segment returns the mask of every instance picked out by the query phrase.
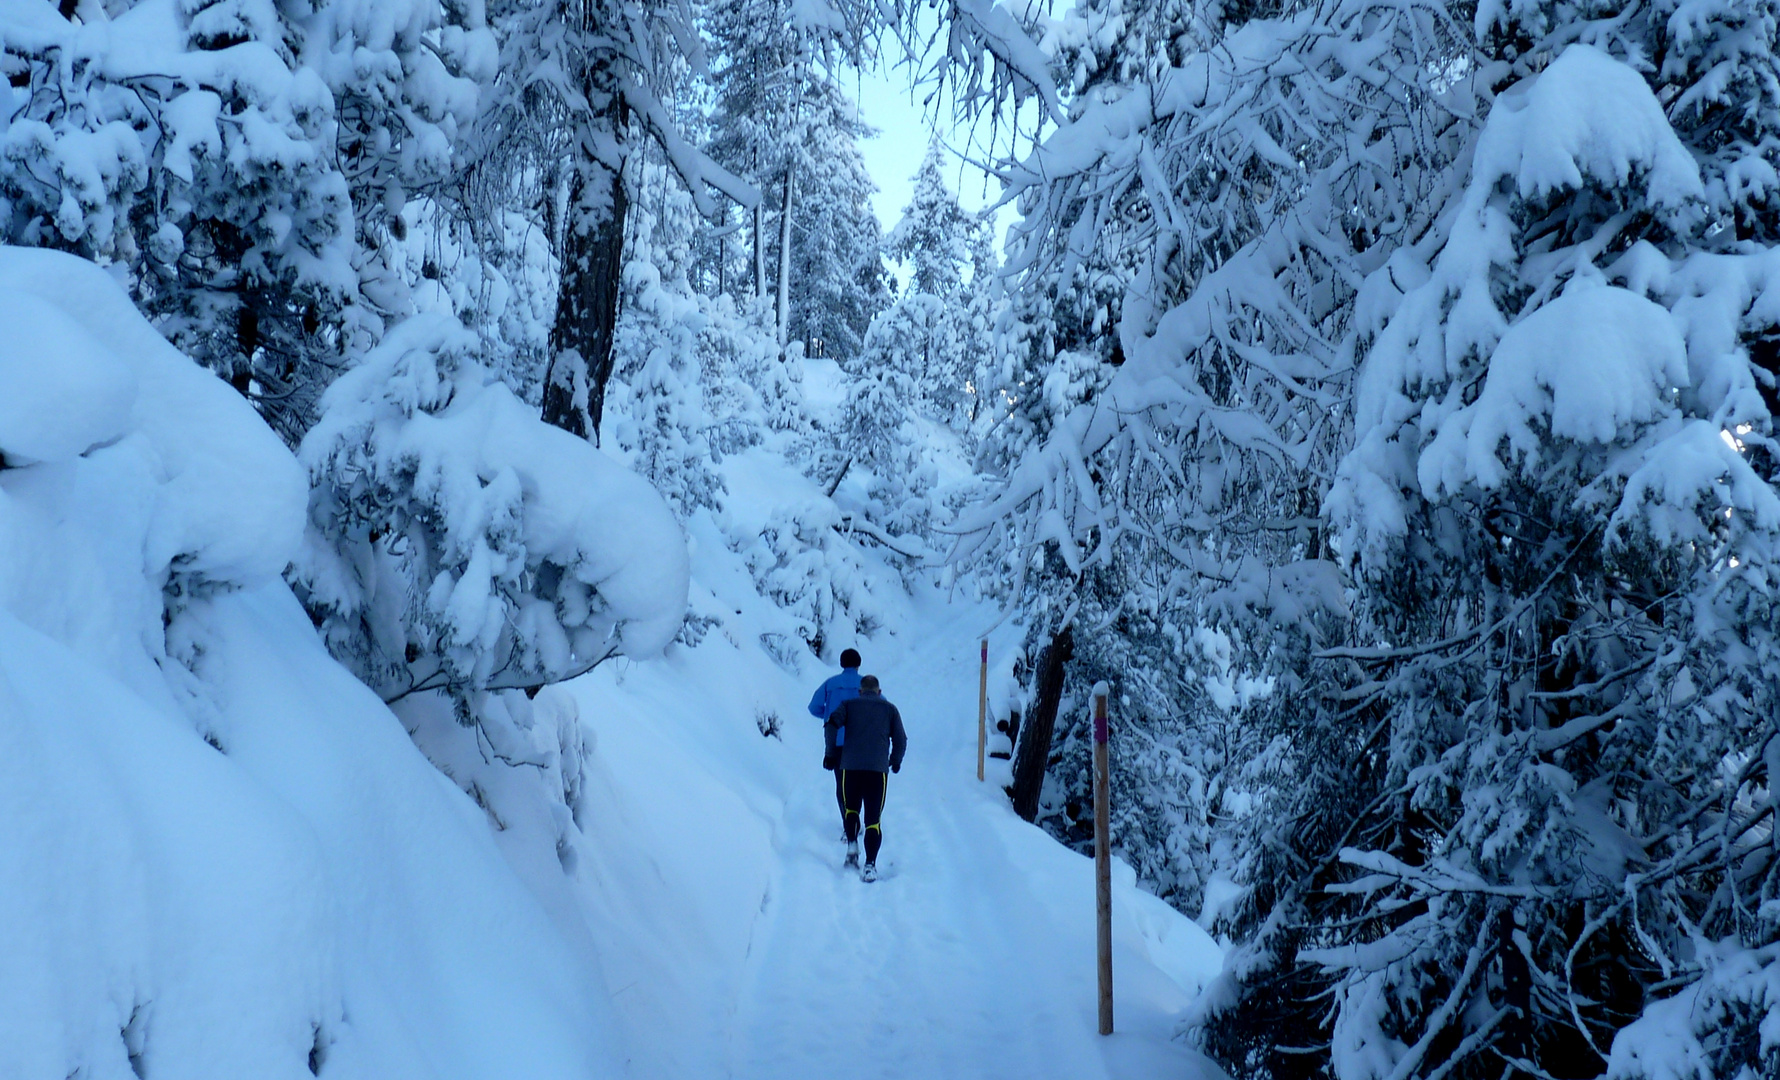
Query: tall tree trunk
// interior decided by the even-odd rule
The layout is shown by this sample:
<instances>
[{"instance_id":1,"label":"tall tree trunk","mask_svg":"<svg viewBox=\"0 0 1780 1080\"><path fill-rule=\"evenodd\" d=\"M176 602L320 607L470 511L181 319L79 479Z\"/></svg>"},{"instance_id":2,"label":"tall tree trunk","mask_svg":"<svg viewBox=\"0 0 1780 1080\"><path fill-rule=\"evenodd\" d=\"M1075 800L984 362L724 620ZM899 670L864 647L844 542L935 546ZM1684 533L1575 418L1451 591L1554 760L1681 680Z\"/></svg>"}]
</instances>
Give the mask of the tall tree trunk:
<instances>
[{"instance_id":1,"label":"tall tree trunk","mask_svg":"<svg viewBox=\"0 0 1780 1080\"><path fill-rule=\"evenodd\" d=\"M611 376L628 199L623 185L622 166L608 169L593 159L578 161L570 187L568 219L564 229L558 301L552 337L552 357L543 388L543 420L597 444L607 382ZM615 94L605 113L621 146L628 113L621 99ZM596 185L605 185L609 202L604 207L595 201Z\"/></svg>"},{"instance_id":2,"label":"tall tree trunk","mask_svg":"<svg viewBox=\"0 0 1780 1080\"><path fill-rule=\"evenodd\" d=\"M1022 726L1014 767L1013 806L1019 816L1029 822L1035 820L1043 781L1046 772L1063 686L1065 666L1073 654L1072 625L1065 625L1053 638L1040 659L1036 699L1030 715Z\"/></svg>"},{"instance_id":3,"label":"tall tree trunk","mask_svg":"<svg viewBox=\"0 0 1780 1080\"><path fill-rule=\"evenodd\" d=\"M789 283L791 260L792 218L794 207L794 170L787 164L783 188L783 199L780 235L777 309L777 340L782 350L788 339L789 309Z\"/></svg>"},{"instance_id":4,"label":"tall tree trunk","mask_svg":"<svg viewBox=\"0 0 1780 1080\"><path fill-rule=\"evenodd\" d=\"M764 200L756 202L753 208L754 274L755 295L757 299L765 299L766 250L764 244Z\"/></svg>"}]
</instances>

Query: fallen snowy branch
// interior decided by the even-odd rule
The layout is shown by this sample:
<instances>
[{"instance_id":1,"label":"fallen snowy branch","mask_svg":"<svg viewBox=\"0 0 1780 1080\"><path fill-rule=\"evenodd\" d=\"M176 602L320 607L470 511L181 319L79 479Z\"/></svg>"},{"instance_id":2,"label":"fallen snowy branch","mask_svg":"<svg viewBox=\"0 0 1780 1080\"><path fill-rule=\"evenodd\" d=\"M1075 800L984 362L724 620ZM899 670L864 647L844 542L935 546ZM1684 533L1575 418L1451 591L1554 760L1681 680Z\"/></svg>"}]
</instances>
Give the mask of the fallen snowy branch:
<instances>
[{"instance_id":1,"label":"fallen snowy branch","mask_svg":"<svg viewBox=\"0 0 1780 1080\"><path fill-rule=\"evenodd\" d=\"M861 533L892 551L909 558L920 560L925 564L931 562L932 554L919 541L912 538L893 536L863 517L850 513L843 513L840 522L834 527L844 535Z\"/></svg>"}]
</instances>

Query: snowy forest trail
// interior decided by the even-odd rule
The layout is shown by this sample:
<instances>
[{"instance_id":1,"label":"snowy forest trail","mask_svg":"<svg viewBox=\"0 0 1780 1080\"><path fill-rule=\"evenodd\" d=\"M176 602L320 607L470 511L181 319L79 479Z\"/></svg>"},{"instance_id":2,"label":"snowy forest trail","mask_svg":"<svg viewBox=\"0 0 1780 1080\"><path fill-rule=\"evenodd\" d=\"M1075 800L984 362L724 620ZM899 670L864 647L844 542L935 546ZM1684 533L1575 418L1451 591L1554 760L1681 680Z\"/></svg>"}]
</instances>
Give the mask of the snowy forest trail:
<instances>
[{"instance_id":1,"label":"snowy forest trail","mask_svg":"<svg viewBox=\"0 0 1780 1080\"><path fill-rule=\"evenodd\" d=\"M828 775L815 773L797 791L776 839L781 858L731 1043L731 1075L740 1078L783 1077L790 1062L809 1076L908 1076L925 1066L987 1076L990 1066L1010 1076L1093 1076L1099 1069L1080 1041L1056 1036L1082 1024L1081 1000L1072 1009L1068 987L1016 975L1054 951L1051 944L1025 935L1021 909L1034 901L983 885L1013 878L1006 854L983 829L981 797L963 784L974 746L964 746L965 712L944 679L913 676L968 671L972 650L966 642L943 639L920 651L932 662L884 674L888 695L903 710L912 743L907 769L892 779L886 803L881 881L868 886L843 864L839 824ZM941 1052L954 1056L949 1069L933 1058ZM1015 1028L1034 1037L1011 1037Z\"/></svg>"},{"instance_id":2,"label":"snowy forest trail","mask_svg":"<svg viewBox=\"0 0 1780 1080\"><path fill-rule=\"evenodd\" d=\"M607 972L631 1017L634 1076L724 1076L738 1080L917 1077L1022 1080L1216 1076L1215 1069L1171 1037L1180 1016L1219 965L1218 949L1197 927L1122 877L1115 897L1115 969L1118 1033L1108 1040L1096 1035L1092 863L1015 817L1002 790L1008 763L991 761L987 782L975 780L977 636L984 612L927 595L911 605L909 629L863 648L909 730L908 760L889 784L879 882L866 884L847 866L831 774L820 769L821 726L796 703L779 740L737 741L737 752L765 746L784 762L773 794L729 779L760 828L752 840L732 794L707 826L700 810L665 805L642 816L682 819L651 839L648 858L670 890L704 888L703 920L729 928L687 952L734 951L728 971L716 966L665 988L658 945L636 945L639 962ZM662 759L638 741L648 729L596 723L602 752L627 804L660 790L643 779ZM682 787L689 805L709 802L701 772L730 769L735 754L720 750L696 764ZM634 905L648 911L685 902L665 894ZM641 667L625 682L628 695L644 695ZM698 743L682 743L667 753L700 756ZM699 883L700 866L726 880Z\"/></svg>"}]
</instances>

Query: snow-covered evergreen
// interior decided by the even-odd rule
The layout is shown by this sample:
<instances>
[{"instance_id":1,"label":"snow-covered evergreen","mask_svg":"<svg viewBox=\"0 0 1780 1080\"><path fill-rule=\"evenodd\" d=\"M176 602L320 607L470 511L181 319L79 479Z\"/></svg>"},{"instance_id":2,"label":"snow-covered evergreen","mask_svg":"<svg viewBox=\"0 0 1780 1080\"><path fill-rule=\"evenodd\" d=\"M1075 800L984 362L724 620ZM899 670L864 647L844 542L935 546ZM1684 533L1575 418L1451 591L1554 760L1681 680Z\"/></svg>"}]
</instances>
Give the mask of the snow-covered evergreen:
<instances>
[{"instance_id":1,"label":"snow-covered evergreen","mask_svg":"<svg viewBox=\"0 0 1780 1080\"><path fill-rule=\"evenodd\" d=\"M1173 745L1182 761L1212 763L1194 855L1237 880L1205 902L1241 944L1198 1030L1229 1067L1250 1075L1495 1075L1507 1059L1560 1074L1660 1075L1676 1061L1755 1076L1774 1052L1750 1028L1775 927L1762 921L1763 748L1772 744L1765 596L1770 529L1768 248L1758 226L1772 163L1763 143L1773 67L1762 11L1483 6L1471 27L1440 5L1326 5L1317 9L1195 11L1088 4L1031 24L1045 39L1071 115L1010 172L1026 218L1015 230L1025 293L1010 322L1028 343L1003 376L985 460L1003 473L998 492L966 521L965 554L1027 610L1031 672L1063 626L1076 632L1050 772L1066 814L1085 789L1080 739L1068 726L1092 680L1114 677L1132 742L1149 747L1157 713L1187 712L1189 731L1218 715L1194 686L1200 626L1232 643L1231 669L1274 686L1215 749L1196 733ZM1667 994L1698 979L1700 1019L1679 1044L1655 1033L1675 1012ZM1164 866L1165 843L1130 831L1114 840ZM1014 74L1023 55L985 32L977 40ZM1135 795L1163 801L1184 785L1159 780Z\"/></svg>"},{"instance_id":2,"label":"snow-covered evergreen","mask_svg":"<svg viewBox=\"0 0 1780 1080\"><path fill-rule=\"evenodd\" d=\"M538 687L584 673L612 655L651 656L676 634L684 608L687 575L682 534L656 492L583 441L539 421L533 411L473 360L474 336L443 314L408 319L324 395L322 416L300 450L312 479L309 536L293 574L333 651L388 700L427 690L445 690L458 699L467 720L476 716L477 695L493 690Z\"/></svg>"},{"instance_id":3,"label":"snow-covered evergreen","mask_svg":"<svg viewBox=\"0 0 1780 1080\"><path fill-rule=\"evenodd\" d=\"M887 280L878 251L879 226L866 200L874 189L855 142L872 134L839 81L842 62L860 63L871 57L869 38L837 10L827 19L814 18L814 11L783 0L722 0L711 5L710 28L723 44L714 77L717 90L710 122L709 154L762 192L746 219L747 271L727 283L730 295L770 306L781 343L802 340L811 354L841 358L857 355L870 320L887 297Z\"/></svg>"},{"instance_id":4,"label":"snow-covered evergreen","mask_svg":"<svg viewBox=\"0 0 1780 1080\"><path fill-rule=\"evenodd\" d=\"M1759 895L1775 871L1732 853L1759 845L1742 810L1748 766L1775 739L1769 585L1780 505L1734 434L1770 423L1747 352L1734 346L1751 291L1736 264L1763 265L1770 256L1688 254L1702 226L1700 170L1640 74L1595 45L1573 44L1497 97L1475 147L1465 189L1426 246L1428 263L1397 278L1420 282L1395 302L1370 348L1357 399L1358 438L1331 499L1342 550L1371 585L1361 621L1380 644L1334 652L1383 684L1365 694L1384 753L1355 800L1369 802L1338 856L1360 872L1334 910L1420 909L1391 921L1385 940L1415 943L1390 960L1333 936L1307 955L1336 980L1335 1059L1347 1075L1367 1075L1363 1061L1418 1060L1463 1013L1471 1042L1551 1067L1608 1052L1625 1020L1656 1000L1651 983L1704 976L1733 958L1707 946L1727 934L1760 944ZM1737 1049L1735 1011L1697 1033L1714 1075L1759 1068L1761 1054ZM1634 1030L1619 1052L1622 1073L1662 1068ZM1378 1011L1406 983L1437 988L1419 1009ZM1520 971L1492 991L1486 968L1494 956ZM1675 272L1699 277L1681 292L1668 285Z\"/></svg>"}]
</instances>

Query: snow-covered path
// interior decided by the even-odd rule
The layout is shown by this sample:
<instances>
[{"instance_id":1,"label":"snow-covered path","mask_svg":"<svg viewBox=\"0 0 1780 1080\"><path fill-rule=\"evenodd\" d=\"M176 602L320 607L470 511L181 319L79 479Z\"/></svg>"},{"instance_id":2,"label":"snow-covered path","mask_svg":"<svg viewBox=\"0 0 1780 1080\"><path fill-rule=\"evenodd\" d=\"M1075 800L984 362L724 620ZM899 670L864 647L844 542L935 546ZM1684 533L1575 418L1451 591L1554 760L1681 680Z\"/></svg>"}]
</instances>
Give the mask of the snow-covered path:
<instances>
[{"instance_id":1,"label":"snow-covered path","mask_svg":"<svg viewBox=\"0 0 1780 1080\"><path fill-rule=\"evenodd\" d=\"M1041 932L1047 899L1028 893L974 775L974 717L943 692L958 688L918 673L970 672L975 655L970 643L942 638L914 651L916 663L883 674L887 695L903 710L912 743L907 766L891 782L885 815L884 878L868 886L842 865L843 848L828 774L814 773L796 791L774 841L780 857L729 1048L730 1075L745 1080L789 1077L1042 1076L1092 1077L1104 1072L1095 1047L1079 1033L1093 1028L1092 960L1070 936Z\"/></svg>"},{"instance_id":2,"label":"snow-covered path","mask_svg":"<svg viewBox=\"0 0 1780 1080\"><path fill-rule=\"evenodd\" d=\"M910 612L923 634L868 649L865 671L878 674L904 716L910 740L907 762L890 784L878 883L866 884L846 868L831 775L820 769L820 724L785 707L784 741L753 739L711 752L710 740L679 744L665 754L723 784L740 789L761 829L751 842L730 804L717 849L703 826L655 836L651 857L669 891L697 887L698 866L722 868L700 909L731 928L712 942L717 963L679 987L647 986L662 973L643 958L660 947L636 942L637 962L609 975L632 1005L633 1073L650 1076L725 1076L743 1080L858 1078L1150 1078L1210 1076L1201 1058L1168 1039L1175 1020L1219 963L1216 948L1197 927L1125 882L1115 890L1115 979L1119 1033L1108 1040L1096 1035L1091 862L1065 850L1012 814L993 771L987 784L975 781L976 612L950 612L934 598L930 610ZM647 778L664 755L629 727L600 742L625 803L650 797ZM785 767L775 777L725 778L737 753L763 747L779 751ZM654 709L674 709L672 688L637 686L650 675L640 668L616 693L649 697ZM679 785L683 805L642 815L684 814L707 787L703 778ZM665 846L685 841L701 852L686 857L682 881ZM740 952L723 964L725 943Z\"/></svg>"}]
</instances>

